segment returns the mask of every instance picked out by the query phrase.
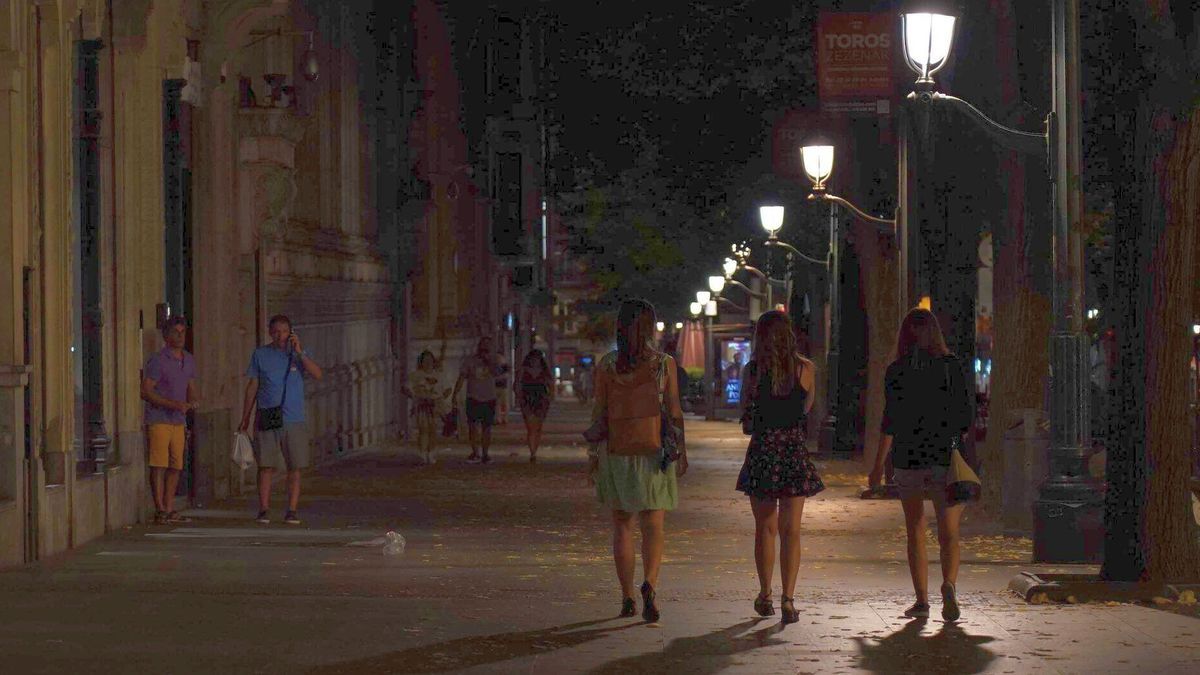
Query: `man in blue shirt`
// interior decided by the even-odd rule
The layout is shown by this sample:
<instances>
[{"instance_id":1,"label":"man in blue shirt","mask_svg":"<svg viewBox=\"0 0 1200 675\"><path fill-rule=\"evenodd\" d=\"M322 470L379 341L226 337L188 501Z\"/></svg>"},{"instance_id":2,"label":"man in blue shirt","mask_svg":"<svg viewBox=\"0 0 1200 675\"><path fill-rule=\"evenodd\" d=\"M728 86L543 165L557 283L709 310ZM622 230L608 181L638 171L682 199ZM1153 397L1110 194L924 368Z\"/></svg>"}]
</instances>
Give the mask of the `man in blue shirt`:
<instances>
[{"instance_id":1,"label":"man in blue shirt","mask_svg":"<svg viewBox=\"0 0 1200 675\"><path fill-rule=\"evenodd\" d=\"M284 523L297 525L301 523L297 511L300 488L300 471L311 464L311 451L304 413L304 373L318 380L322 377L322 370L304 351L296 334L292 332L290 320L285 315L275 315L269 321L270 344L255 348L245 374L249 379L245 393L243 417L238 431L245 433L249 431L252 413L258 408L258 422L254 446L258 470L257 480L260 504L259 523L269 524L269 503L273 472L282 465L287 469L288 509L284 518ZM282 426L275 429L262 429L264 417L261 410L282 407Z\"/></svg>"}]
</instances>

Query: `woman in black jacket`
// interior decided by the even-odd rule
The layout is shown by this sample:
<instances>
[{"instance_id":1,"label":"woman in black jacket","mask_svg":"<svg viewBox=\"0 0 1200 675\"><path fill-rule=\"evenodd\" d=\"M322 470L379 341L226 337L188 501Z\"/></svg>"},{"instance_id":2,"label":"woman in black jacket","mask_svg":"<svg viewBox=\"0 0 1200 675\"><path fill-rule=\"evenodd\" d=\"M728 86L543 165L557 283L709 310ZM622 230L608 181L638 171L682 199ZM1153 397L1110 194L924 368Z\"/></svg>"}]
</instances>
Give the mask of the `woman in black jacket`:
<instances>
[{"instance_id":1,"label":"woman in black jacket","mask_svg":"<svg viewBox=\"0 0 1200 675\"><path fill-rule=\"evenodd\" d=\"M897 357L886 372L886 401L879 447L870 476L870 487L877 488L880 484L887 455L891 452L906 523L908 561L917 602L905 612L906 617L921 618L929 617L924 499L929 498L933 503L936 517L943 582L941 586L943 619L956 621L960 614L956 593L956 583L959 564L959 525L963 504L949 504L946 497L946 477L953 449L962 439L972 420L971 391L960 363L947 347L936 318L929 310L914 307L903 320L897 339Z\"/></svg>"}]
</instances>

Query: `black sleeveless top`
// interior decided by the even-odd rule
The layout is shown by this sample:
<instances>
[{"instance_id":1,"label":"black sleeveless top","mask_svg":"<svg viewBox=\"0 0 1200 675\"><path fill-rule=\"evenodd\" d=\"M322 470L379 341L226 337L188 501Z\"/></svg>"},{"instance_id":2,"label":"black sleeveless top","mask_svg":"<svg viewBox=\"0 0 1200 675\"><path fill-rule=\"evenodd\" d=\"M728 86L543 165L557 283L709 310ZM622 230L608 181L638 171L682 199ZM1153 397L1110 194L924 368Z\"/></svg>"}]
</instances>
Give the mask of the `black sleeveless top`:
<instances>
[{"instance_id":1,"label":"black sleeveless top","mask_svg":"<svg viewBox=\"0 0 1200 675\"><path fill-rule=\"evenodd\" d=\"M791 390L788 394L778 397L773 394L770 373L765 371L761 377L757 377L757 386L754 395L754 430L773 430L793 428L799 426L803 427L806 422L806 414L805 410L808 393L801 385L797 377ZM746 367L750 374L757 375L757 364L753 361Z\"/></svg>"}]
</instances>

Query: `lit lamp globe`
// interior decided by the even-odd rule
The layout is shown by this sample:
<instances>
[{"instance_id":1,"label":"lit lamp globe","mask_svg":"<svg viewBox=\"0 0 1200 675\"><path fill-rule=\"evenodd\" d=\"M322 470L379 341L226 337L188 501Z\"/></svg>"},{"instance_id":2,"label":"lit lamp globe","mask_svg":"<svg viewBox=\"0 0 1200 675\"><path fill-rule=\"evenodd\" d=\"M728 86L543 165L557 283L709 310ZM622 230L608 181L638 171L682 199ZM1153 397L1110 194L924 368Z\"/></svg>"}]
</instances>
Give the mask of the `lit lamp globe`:
<instances>
[{"instance_id":1,"label":"lit lamp globe","mask_svg":"<svg viewBox=\"0 0 1200 675\"><path fill-rule=\"evenodd\" d=\"M675 328L678 332L678 330L682 330L684 325L683 322L676 322L675 324Z\"/></svg>"},{"instance_id":2,"label":"lit lamp globe","mask_svg":"<svg viewBox=\"0 0 1200 675\"><path fill-rule=\"evenodd\" d=\"M656 330L659 332L663 332L665 329L665 324L663 321L660 321L656 322Z\"/></svg>"},{"instance_id":3,"label":"lit lamp globe","mask_svg":"<svg viewBox=\"0 0 1200 675\"><path fill-rule=\"evenodd\" d=\"M710 291L715 294L720 294L724 288L726 280L724 276L713 275L708 277L708 283Z\"/></svg>"},{"instance_id":4,"label":"lit lamp globe","mask_svg":"<svg viewBox=\"0 0 1200 675\"><path fill-rule=\"evenodd\" d=\"M718 315L718 302L710 300L705 305L705 315L709 317L714 317Z\"/></svg>"},{"instance_id":5,"label":"lit lamp globe","mask_svg":"<svg viewBox=\"0 0 1200 675\"><path fill-rule=\"evenodd\" d=\"M702 304L699 302L691 302L689 309L692 316L697 318L701 315L703 308Z\"/></svg>"},{"instance_id":6,"label":"lit lamp globe","mask_svg":"<svg viewBox=\"0 0 1200 675\"><path fill-rule=\"evenodd\" d=\"M762 206L760 209L760 218L763 229L767 232L770 237L775 237L783 224L784 210L784 206Z\"/></svg>"},{"instance_id":7,"label":"lit lamp globe","mask_svg":"<svg viewBox=\"0 0 1200 675\"><path fill-rule=\"evenodd\" d=\"M732 258L724 258L723 266L723 270L727 279L732 277L738 267L737 261Z\"/></svg>"},{"instance_id":8,"label":"lit lamp globe","mask_svg":"<svg viewBox=\"0 0 1200 675\"><path fill-rule=\"evenodd\" d=\"M925 12L907 12L902 15L902 30L905 58L910 68L918 75L917 84L919 88L932 89L934 83L931 76L946 64L952 45L956 17L950 13L954 10L949 7L935 7L927 1L920 6Z\"/></svg>"},{"instance_id":9,"label":"lit lamp globe","mask_svg":"<svg viewBox=\"0 0 1200 675\"><path fill-rule=\"evenodd\" d=\"M808 179L813 183L813 192L823 192L825 188L825 181L829 180L829 174L833 173L833 145L807 145L800 149L800 155L804 160L804 173L808 174Z\"/></svg>"},{"instance_id":10,"label":"lit lamp globe","mask_svg":"<svg viewBox=\"0 0 1200 675\"><path fill-rule=\"evenodd\" d=\"M696 297L697 301L702 305L706 305L711 299L711 291L696 291Z\"/></svg>"}]
</instances>

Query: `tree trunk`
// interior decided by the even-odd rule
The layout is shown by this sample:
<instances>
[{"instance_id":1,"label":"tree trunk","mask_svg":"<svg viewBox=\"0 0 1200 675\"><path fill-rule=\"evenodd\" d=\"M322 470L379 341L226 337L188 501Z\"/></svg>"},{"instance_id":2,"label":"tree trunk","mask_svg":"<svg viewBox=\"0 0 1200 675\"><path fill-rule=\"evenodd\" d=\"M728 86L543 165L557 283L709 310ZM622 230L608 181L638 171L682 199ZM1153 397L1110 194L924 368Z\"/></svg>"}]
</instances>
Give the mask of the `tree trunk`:
<instances>
[{"instance_id":1,"label":"tree trunk","mask_svg":"<svg viewBox=\"0 0 1200 675\"><path fill-rule=\"evenodd\" d=\"M876 225L856 220L852 226L854 238L859 254L865 263L861 267L864 309L867 322L868 361L865 403L865 426L863 438L863 461L867 467L872 466L877 448L884 404L884 375L891 360L899 324L899 306L896 286L898 250L888 235L881 235Z\"/></svg>"},{"instance_id":2,"label":"tree trunk","mask_svg":"<svg viewBox=\"0 0 1200 675\"><path fill-rule=\"evenodd\" d=\"M1145 516L1148 548L1146 576L1156 580L1200 579L1200 543L1192 514L1189 481L1192 473L1190 396L1187 367L1190 354L1191 293L1196 277L1194 246L1196 223L1200 210L1200 107L1180 119L1161 111L1154 118L1154 129L1174 129L1173 145L1167 155L1153 158L1153 190L1147 192L1151 204L1153 239L1151 297L1145 311L1146 333L1146 435L1148 492Z\"/></svg>"}]
</instances>

